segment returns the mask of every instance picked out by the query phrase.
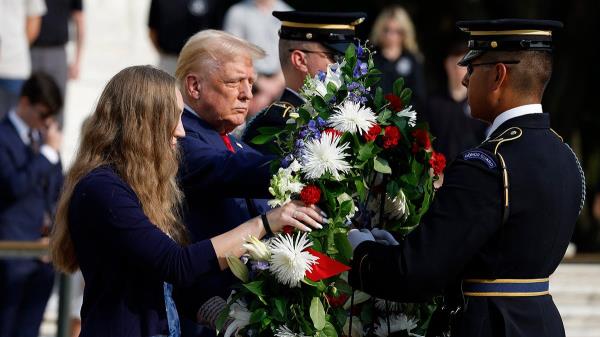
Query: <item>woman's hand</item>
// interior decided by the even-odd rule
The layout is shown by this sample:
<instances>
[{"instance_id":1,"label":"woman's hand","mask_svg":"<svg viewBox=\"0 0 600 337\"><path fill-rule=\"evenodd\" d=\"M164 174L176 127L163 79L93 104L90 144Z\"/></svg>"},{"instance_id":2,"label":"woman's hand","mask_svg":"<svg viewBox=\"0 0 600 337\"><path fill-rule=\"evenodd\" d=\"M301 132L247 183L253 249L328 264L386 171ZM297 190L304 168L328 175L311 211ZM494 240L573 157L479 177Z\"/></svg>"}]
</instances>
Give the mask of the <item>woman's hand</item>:
<instances>
[{"instance_id":1,"label":"woman's hand","mask_svg":"<svg viewBox=\"0 0 600 337\"><path fill-rule=\"evenodd\" d=\"M317 229L323 228L322 224L328 221L324 212L314 205L306 206L302 201L293 201L281 207L273 209L267 213L267 217L270 227L273 232L280 232L286 226L291 226L299 229L303 231L311 231L311 227Z\"/></svg>"}]
</instances>

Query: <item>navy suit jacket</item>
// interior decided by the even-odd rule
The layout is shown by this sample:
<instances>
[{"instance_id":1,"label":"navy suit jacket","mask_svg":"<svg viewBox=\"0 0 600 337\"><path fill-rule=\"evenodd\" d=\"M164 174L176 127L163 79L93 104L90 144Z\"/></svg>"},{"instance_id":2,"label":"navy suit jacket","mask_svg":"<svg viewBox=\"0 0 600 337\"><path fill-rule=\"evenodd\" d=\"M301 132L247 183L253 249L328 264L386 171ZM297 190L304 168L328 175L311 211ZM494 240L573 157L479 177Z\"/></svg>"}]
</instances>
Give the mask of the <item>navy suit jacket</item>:
<instances>
[{"instance_id":1,"label":"navy suit jacket","mask_svg":"<svg viewBox=\"0 0 600 337\"><path fill-rule=\"evenodd\" d=\"M226 147L220 135L207 123L191 112L186 109L183 114L182 119L186 135L180 142L183 152L183 158L180 170L180 183L185 193L186 201L186 208L184 212L185 222L195 241L209 238L227 231L257 215L250 212L246 198L269 198L268 186L272 175L270 171L270 161L274 158L262 155L244 143L231 138L231 142L236 152L232 153ZM264 200L250 200L256 207L258 212L269 209Z\"/></svg>"},{"instance_id":2,"label":"navy suit jacket","mask_svg":"<svg viewBox=\"0 0 600 337\"><path fill-rule=\"evenodd\" d=\"M77 258L85 281L84 298L81 312L82 322L81 337L96 336L129 337L162 335L168 335L168 329L163 290L163 280L178 286L189 286L220 272L214 249L209 239L183 247L176 243L160 230L147 218L135 193L108 165L95 169L77 183L69 205L69 227Z\"/></svg>"},{"instance_id":3,"label":"navy suit jacket","mask_svg":"<svg viewBox=\"0 0 600 337\"><path fill-rule=\"evenodd\" d=\"M63 181L62 168L60 162L54 166L41 154L35 154L28 145L24 144L12 122L7 117L0 121L0 240L36 240L40 238L43 221L44 211L53 216L56 202Z\"/></svg>"}]
</instances>

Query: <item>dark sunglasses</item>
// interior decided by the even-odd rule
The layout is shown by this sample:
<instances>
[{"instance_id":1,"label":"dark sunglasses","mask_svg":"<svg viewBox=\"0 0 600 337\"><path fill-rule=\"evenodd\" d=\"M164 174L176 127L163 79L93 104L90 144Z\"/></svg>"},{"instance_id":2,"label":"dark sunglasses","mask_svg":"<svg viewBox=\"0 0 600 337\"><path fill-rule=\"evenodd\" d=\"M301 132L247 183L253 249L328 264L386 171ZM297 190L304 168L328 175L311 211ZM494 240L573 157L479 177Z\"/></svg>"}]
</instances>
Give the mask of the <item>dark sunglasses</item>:
<instances>
[{"instance_id":1,"label":"dark sunglasses","mask_svg":"<svg viewBox=\"0 0 600 337\"><path fill-rule=\"evenodd\" d=\"M343 59L343 55L334 52L324 51L307 50L303 49L290 49L287 51L292 52L296 50L306 53L324 54L329 60L334 62L337 63L341 63Z\"/></svg>"},{"instance_id":2,"label":"dark sunglasses","mask_svg":"<svg viewBox=\"0 0 600 337\"><path fill-rule=\"evenodd\" d=\"M510 60L508 61L499 61L480 63L470 63L466 66L468 75L471 76L473 72L475 67L477 66L494 65L502 63L503 64L517 64L521 62L518 60Z\"/></svg>"}]
</instances>

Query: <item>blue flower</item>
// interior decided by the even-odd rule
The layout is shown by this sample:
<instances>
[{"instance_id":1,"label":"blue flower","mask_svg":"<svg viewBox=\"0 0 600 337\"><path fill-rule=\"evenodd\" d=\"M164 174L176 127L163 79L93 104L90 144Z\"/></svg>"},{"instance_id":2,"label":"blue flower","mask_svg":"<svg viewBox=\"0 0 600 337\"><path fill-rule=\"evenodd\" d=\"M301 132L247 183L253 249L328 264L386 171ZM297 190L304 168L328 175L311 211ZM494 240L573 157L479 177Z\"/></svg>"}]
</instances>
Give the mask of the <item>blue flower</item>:
<instances>
[{"instance_id":1,"label":"blue flower","mask_svg":"<svg viewBox=\"0 0 600 337\"><path fill-rule=\"evenodd\" d=\"M317 74L319 81L324 82L326 77L326 73L322 71L319 71Z\"/></svg>"},{"instance_id":2,"label":"blue flower","mask_svg":"<svg viewBox=\"0 0 600 337\"><path fill-rule=\"evenodd\" d=\"M269 269L269 262L265 261L251 261L251 269L254 271L261 270L265 270Z\"/></svg>"},{"instance_id":3,"label":"blue flower","mask_svg":"<svg viewBox=\"0 0 600 337\"><path fill-rule=\"evenodd\" d=\"M299 133L299 137L301 138L305 138L308 135L309 131L308 129L304 128L302 128Z\"/></svg>"},{"instance_id":4,"label":"blue flower","mask_svg":"<svg viewBox=\"0 0 600 337\"><path fill-rule=\"evenodd\" d=\"M316 121L314 120L310 120L307 125L309 129L310 130L314 132L315 129L316 131Z\"/></svg>"},{"instance_id":5,"label":"blue flower","mask_svg":"<svg viewBox=\"0 0 600 337\"><path fill-rule=\"evenodd\" d=\"M364 54L364 48L359 44L358 43L356 51L357 55L358 58L362 58Z\"/></svg>"},{"instance_id":6,"label":"blue flower","mask_svg":"<svg viewBox=\"0 0 600 337\"><path fill-rule=\"evenodd\" d=\"M322 128L326 126L326 121L324 120L319 116L318 118L317 116L317 121L318 127Z\"/></svg>"},{"instance_id":7,"label":"blue flower","mask_svg":"<svg viewBox=\"0 0 600 337\"><path fill-rule=\"evenodd\" d=\"M359 60L357 60L357 63L353 71L353 77L356 78L357 78L368 73L368 67L367 63L362 62Z\"/></svg>"},{"instance_id":8,"label":"blue flower","mask_svg":"<svg viewBox=\"0 0 600 337\"><path fill-rule=\"evenodd\" d=\"M297 149L301 149L304 148L305 144L303 140L302 139L298 139L297 141L296 139L295 145Z\"/></svg>"},{"instance_id":9,"label":"blue flower","mask_svg":"<svg viewBox=\"0 0 600 337\"><path fill-rule=\"evenodd\" d=\"M295 157L291 154L288 154L288 155L281 159L281 167L283 168L287 168L293 162L294 158Z\"/></svg>"}]
</instances>

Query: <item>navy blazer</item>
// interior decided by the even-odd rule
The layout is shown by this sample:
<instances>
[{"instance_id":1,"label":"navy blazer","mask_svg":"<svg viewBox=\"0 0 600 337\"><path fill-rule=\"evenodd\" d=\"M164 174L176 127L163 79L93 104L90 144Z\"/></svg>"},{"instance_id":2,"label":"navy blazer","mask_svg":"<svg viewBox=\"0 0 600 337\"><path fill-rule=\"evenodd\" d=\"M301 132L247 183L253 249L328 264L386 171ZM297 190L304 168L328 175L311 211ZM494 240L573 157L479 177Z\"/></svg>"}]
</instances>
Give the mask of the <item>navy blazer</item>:
<instances>
[{"instance_id":1,"label":"navy blazer","mask_svg":"<svg viewBox=\"0 0 600 337\"><path fill-rule=\"evenodd\" d=\"M244 143L230 137L232 145L236 152L232 153L226 147L220 135L207 123L191 112L186 109L183 114L182 119L186 135L180 142L183 152L182 164L180 170L180 183L185 193L186 201L186 208L184 212L185 222L192 235L194 240L200 240L216 236L233 228L257 215L250 212L246 198L271 198L268 190L271 174L269 165L273 157L263 155ZM250 200L256 207L258 212L269 209L264 200Z\"/></svg>"},{"instance_id":2,"label":"navy blazer","mask_svg":"<svg viewBox=\"0 0 600 337\"><path fill-rule=\"evenodd\" d=\"M60 162L56 165L52 164L41 154L35 154L28 145L24 144L12 122L7 117L0 121L0 240L36 240L40 238L42 229L44 212L53 215L56 202L63 181L62 168Z\"/></svg>"},{"instance_id":3,"label":"navy blazer","mask_svg":"<svg viewBox=\"0 0 600 337\"><path fill-rule=\"evenodd\" d=\"M154 225L146 216L135 193L130 186L123 181L111 167L104 166L95 169L77 183L69 205L69 227L76 254L86 285L81 313L82 325L81 337L94 336L111 336L120 337L151 336L169 333L163 291L163 281L182 286L187 286L221 271L210 239L183 247L177 244Z\"/></svg>"}]
</instances>

